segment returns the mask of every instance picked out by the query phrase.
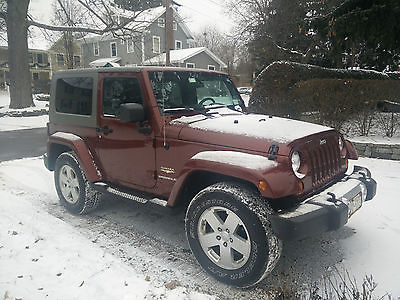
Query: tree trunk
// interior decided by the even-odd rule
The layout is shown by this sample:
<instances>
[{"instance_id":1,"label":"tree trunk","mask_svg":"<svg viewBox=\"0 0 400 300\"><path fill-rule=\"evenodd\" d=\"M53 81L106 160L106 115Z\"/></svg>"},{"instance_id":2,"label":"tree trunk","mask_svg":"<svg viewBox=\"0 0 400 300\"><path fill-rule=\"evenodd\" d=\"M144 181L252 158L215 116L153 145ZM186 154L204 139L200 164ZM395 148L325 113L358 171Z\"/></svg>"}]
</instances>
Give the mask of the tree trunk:
<instances>
[{"instance_id":1,"label":"tree trunk","mask_svg":"<svg viewBox=\"0 0 400 300\"><path fill-rule=\"evenodd\" d=\"M68 69L73 69L74 67L74 53L73 36L71 32L64 32L63 35L65 52L67 65Z\"/></svg>"},{"instance_id":2,"label":"tree trunk","mask_svg":"<svg viewBox=\"0 0 400 300\"><path fill-rule=\"evenodd\" d=\"M34 106L32 99L31 76L29 68L28 53L27 30L27 24L26 19L30 0L7 0L7 27L9 64L10 104L10 108L24 108Z\"/></svg>"}]
</instances>

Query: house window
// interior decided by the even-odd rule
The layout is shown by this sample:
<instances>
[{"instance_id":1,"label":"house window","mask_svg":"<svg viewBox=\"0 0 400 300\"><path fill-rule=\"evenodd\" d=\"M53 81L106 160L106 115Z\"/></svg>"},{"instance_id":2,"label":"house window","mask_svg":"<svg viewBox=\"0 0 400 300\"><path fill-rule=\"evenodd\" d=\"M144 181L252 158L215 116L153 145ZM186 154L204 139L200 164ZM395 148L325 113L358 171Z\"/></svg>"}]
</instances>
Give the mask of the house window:
<instances>
[{"instance_id":1,"label":"house window","mask_svg":"<svg viewBox=\"0 0 400 300\"><path fill-rule=\"evenodd\" d=\"M163 18L159 18L158 21L158 26L162 28L166 27L165 26L165 19Z\"/></svg>"},{"instance_id":2,"label":"house window","mask_svg":"<svg viewBox=\"0 0 400 300\"><path fill-rule=\"evenodd\" d=\"M57 65L60 66L64 66L65 62L64 59L64 55L62 54L58 54L56 55Z\"/></svg>"},{"instance_id":3,"label":"house window","mask_svg":"<svg viewBox=\"0 0 400 300\"><path fill-rule=\"evenodd\" d=\"M186 63L186 68L195 68L195 63Z\"/></svg>"},{"instance_id":4,"label":"house window","mask_svg":"<svg viewBox=\"0 0 400 300\"><path fill-rule=\"evenodd\" d=\"M158 36L153 36L153 53L159 54L161 52L160 49L161 42L160 41L160 37Z\"/></svg>"},{"instance_id":5,"label":"house window","mask_svg":"<svg viewBox=\"0 0 400 300\"><path fill-rule=\"evenodd\" d=\"M74 56L73 61L74 59L74 66L75 66L79 67L81 64L81 57L79 56Z\"/></svg>"},{"instance_id":6,"label":"house window","mask_svg":"<svg viewBox=\"0 0 400 300\"><path fill-rule=\"evenodd\" d=\"M32 64L33 62L33 55L30 51L28 55L29 63Z\"/></svg>"},{"instance_id":7,"label":"house window","mask_svg":"<svg viewBox=\"0 0 400 300\"><path fill-rule=\"evenodd\" d=\"M208 70L216 70L216 67L213 65L208 65Z\"/></svg>"},{"instance_id":8,"label":"house window","mask_svg":"<svg viewBox=\"0 0 400 300\"><path fill-rule=\"evenodd\" d=\"M94 56L99 56L99 44L100 43L96 42L92 44L94 45L93 46Z\"/></svg>"},{"instance_id":9,"label":"house window","mask_svg":"<svg viewBox=\"0 0 400 300\"><path fill-rule=\"evenodd\" d=\"M37 72L33 73L33 80L38 80L39 78L39 73L35 73Z\"/></svg>"},{"instance_id":10,"label":"house window","mask_svg":"<svg viewBox=\"0 0 400 300\"><path fill-rule=\"evenodd\" d=\"M39 64L43 64L43 54L41 53L37 53L37 63Z\"/></svg>"},{"instance_id":11,"label":"house window","mask_svg":"<svg viewBox=\"0 0 400 300\"><path fill-rule=\"evenodd\" d=\"M176 31L177 29L177 22L175 21L173 21L173 30Z\"/></svg>"},{"instance_id":12,"label":"house window","mask_svg":"<svg viewBox=\"0 0 400 300\"><path fill-rule=\"evenodd\" d=\"M116 42L112 42L110 43L111 57L116 57L117 55L117 44Z\"/></svg>"},{"instance_id":13,"label":"house window","mask_svg":"<svg viewBox=\"0 0 400 300\"><path fill-rule=\"evenodd\" d=\"M131 38L130 38L126 40L127 46L127 53L131 53L134 52L135 44L133 39Z\"/></svg>"},{"instance_id":14,"label":"house window","mask_svg":"<svg viewBox=\"0 0 400 300\"><path fill-rule=\"evenodd\" d=\"M175 41L175 49L178 50L182 49L182 41L176 40Z\"/></svg>"}]
</instances>

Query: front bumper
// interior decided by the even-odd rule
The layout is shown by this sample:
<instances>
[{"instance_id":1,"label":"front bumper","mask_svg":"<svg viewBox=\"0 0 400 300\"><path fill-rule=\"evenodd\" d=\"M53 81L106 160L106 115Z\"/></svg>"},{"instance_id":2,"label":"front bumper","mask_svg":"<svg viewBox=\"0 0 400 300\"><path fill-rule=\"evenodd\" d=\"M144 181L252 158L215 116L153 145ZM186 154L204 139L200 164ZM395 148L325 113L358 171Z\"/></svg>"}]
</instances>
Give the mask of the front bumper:
<instances>
[{"instance_id":1,"label":"front bumper","mask_svg":"<svg viewBox=\"0 0 400 300\"><path fill-rule=\"evenodd\" d=\"M297 207L290 211L285 211L271 216L271 225L276 236L282 240L296 240L315 235L320 233L339 229L347 223L350 216L358 209L358 205L354 208L354 198L362 203L371 199L375 196L377 184L375 180L371 178L371 174L368 169L357 166L355 166L352 174L346 176L341 180L320 193L309 198L304 201Z\"/></svg>"}]
</instances>

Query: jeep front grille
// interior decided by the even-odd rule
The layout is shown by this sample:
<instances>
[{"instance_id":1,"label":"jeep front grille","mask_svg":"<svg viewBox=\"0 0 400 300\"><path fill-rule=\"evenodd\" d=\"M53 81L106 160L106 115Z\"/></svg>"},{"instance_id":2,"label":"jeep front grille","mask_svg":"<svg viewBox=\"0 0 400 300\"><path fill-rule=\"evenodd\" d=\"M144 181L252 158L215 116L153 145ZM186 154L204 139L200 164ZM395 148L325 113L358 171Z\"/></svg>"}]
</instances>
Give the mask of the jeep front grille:
<instances>
[{"instance_id":1,"label":"jeep front grille","mask_svg":"<svg viewBox=\"0 0 400 300\"><path fill-rule=\"evenodd\" d=\"M309 163L310 171L310 175L312 179L312 183L313 187L321 185L326 183L341 172L340 160L340 153L336 139L337 138L329 137L329 139L326 139L326 143L321 145L321 144L316 145L307 151L307 160Z\"/></svg>"}]
</instances>

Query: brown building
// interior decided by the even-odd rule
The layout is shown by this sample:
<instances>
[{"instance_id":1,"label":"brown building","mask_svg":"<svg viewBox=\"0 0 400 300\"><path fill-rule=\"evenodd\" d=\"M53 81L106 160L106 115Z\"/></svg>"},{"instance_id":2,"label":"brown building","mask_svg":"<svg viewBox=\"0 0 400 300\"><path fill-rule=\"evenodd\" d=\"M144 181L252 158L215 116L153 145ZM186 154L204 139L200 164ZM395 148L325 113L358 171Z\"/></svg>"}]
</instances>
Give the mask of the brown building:
<instances>
[{"instance_id":1,"label":"brown building","mask_svg":"<svg viewBox=\"0 0 400 300\"><path fill-rule=\"evenodd\" d=\"M31 75L33 93L49 93L50 89L50 82L53 72L70 68L81 68L81 63L80 46L78 46L74 40L72 45L72 49L70 57L72 57L71 62L66 53L64 43L64 41L61 37L49 50L33 49L28 49L29 53L29 64ZM8 88L7 82L9 69L8 62L8 46L0 46L0 90L7 90Z\"/></svg>"}]
</instances>

